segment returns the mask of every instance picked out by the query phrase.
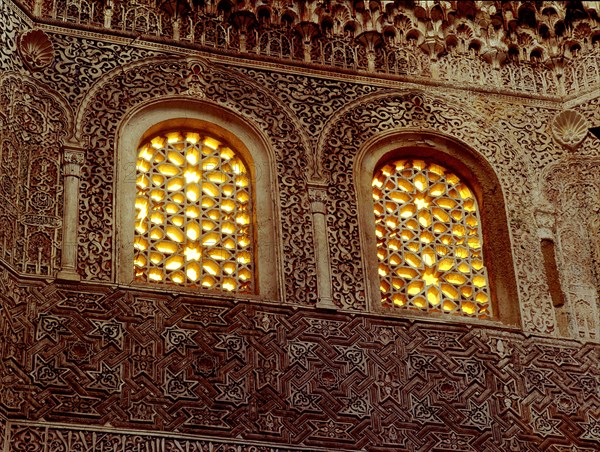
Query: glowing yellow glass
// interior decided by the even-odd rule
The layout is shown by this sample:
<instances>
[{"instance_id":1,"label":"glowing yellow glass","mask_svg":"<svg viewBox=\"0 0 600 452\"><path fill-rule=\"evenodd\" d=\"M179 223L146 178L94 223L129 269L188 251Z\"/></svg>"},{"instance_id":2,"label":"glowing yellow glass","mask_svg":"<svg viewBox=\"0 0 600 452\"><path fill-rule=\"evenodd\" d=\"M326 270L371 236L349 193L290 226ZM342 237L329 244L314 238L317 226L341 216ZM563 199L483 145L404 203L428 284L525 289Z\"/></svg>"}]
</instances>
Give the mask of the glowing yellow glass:
<instances>
[{"instance_id":1,"label":"glowing yellow glass","mask_svg":"<svg viewBox=\"0 0 600 452\"><path fill-rule=\"evenodd\" d=\"M471 190L460 178L442 166L424 160L406 159L387 163L377 170L372 180L379 277L382 302L385 306L455 314L479 318L491 318L491 311L488 278L482 255L483 242L476 199Z\"/></svg>"},{"instance_id":2,"label":"glowing yellow glass","mask_svg":"<svg viewBox=\"0 0 600 452\"><path fill-rule=\"evenodd\" d=\"M139 281L247 293L252 293L254 272L252 240L250 176L243 161L232 149L213 137L207 137L196 131L173 131L156 136L143 143L138 152L136 183L135 220L134 261L135 279Z\"/></svg>"}]
</instances>

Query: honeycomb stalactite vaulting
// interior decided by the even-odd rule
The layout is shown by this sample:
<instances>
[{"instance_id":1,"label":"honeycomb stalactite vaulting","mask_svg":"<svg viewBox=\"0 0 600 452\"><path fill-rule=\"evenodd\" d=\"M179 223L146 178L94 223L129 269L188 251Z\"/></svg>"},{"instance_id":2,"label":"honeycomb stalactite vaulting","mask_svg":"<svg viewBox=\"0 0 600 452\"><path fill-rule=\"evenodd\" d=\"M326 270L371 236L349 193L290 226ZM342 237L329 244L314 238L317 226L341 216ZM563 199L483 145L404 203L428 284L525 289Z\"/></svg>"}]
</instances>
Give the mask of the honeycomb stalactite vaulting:
<instances>
[{"instance_id":1,"label":"honeycomb stalactite vaulting","mask_svg":"<svg viewBox=\"0 0 600 452\"><path fill-rule=\"evenodd\" d=\"M249 55L396 76L417 76L543 94L570 94L595 88L600 74L600 35L598 31L600 7L597 1L580 2L456 1L372 1L368 2L291 0L272 2L253 1L240 3L208 1L204 2L187 1L167 2L155 0L114 0L102 3L79 0L59 1L43 2L40 17L154 38L167 38L186 46L217 49L224 52Z\"/></svg>"}]
</instances>

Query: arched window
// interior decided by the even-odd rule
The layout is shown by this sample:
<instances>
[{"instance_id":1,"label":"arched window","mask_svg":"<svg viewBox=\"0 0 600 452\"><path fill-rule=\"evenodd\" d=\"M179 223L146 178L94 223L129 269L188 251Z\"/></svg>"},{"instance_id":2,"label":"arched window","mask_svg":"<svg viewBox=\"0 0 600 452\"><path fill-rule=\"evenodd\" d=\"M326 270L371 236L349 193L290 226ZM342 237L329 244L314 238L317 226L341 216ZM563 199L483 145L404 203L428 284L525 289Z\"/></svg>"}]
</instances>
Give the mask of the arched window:
<instances>
[{"instance_id":1,"label":"arched window","mask_svg":"<svg viewBox=\"0 0 600 452\"><path fill-rule=\"evenodd\" d=\"M232 147L198 130L179 130L155 135L143 142L139 149L136 167L136 211L134 249L135 281L178 285L243 293L254 293L253 261L252 198L250 178L245 162Z\"/></svg>"},{"instance_id":2,"label":"arched window","mask_svg":"<svg viewBox=\"0 0 600 452\"><path fill-rule=\"evenodd\" d=\"M482 155L457 139L438 132L408 129L388 131L365 143L357 155L354 171L360 222L359 227L365 265L366 294L371 310L387 315L394 311L409 316L425 316L447 320L500 321L506 325L520 326L520 311L506 207L501 183L494 169Z\"/></svg>"},{"instance_id":3,"label":"arched window","mask_svg":"<svg viewBox=\"0 0 600 452\"><path fill-rule=\"evenodd\" d=\"M278 193L273 151L268 140L260 129L232 111L204 101L183 97L151 100L128 113L119 126L115 145L118 158L115 166L118 188L115 199L117 226L115 272L116 283L189 294L193 296L209 291L211 296L225 295L267 301L280 301L284 292L279 258L281 248L277 204Z\"/></svg>"},{"instance_id":4,"label":"arched window","mask_svg":"<svg viewBox=\"0 0 600 452\"><path fill-rule=\"evenodd\" d=\"M388 161L376 169L372 182L381 301L384 305L464 315L485 319L491 318L491 310L488 279L482 248L482 235L477 201L469 186L450 170L434 161L412 158Z\"/></svg>"}]
</instances>

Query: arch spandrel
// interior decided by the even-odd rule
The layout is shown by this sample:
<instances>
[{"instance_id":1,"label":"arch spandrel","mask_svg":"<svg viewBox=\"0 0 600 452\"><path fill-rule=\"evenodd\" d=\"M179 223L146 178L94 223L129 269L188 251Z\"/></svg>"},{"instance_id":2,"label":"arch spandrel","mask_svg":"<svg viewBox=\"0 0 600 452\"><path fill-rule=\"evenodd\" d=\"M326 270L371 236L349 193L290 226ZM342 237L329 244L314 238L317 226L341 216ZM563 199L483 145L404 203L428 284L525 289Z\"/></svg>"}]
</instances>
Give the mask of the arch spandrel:
<instances>
[{"instance_id":1,"label":"arch spandrel","mask_svg":"<svg viewBox=\"0 0 600 452\"><path fill-rule=\"evenodd\" d=\"M113 163L118 127L133 110L153 99L185 101L201 101L227 110L267 137L274 154L274 165L278 168L277 182L280 195L281 223L283 249L282 258L286 263L284 274L286 299L298 304L310 304L316 301L315 283L316 273L313 255L308 251L312 249L311 218L310 205L306 188L307 142L292 113L273 96L248 78L203 60L155 58L114 70L97 82L78 112L77 125L79 133L88 144L87 161L82 170L82 197L80 202L79 249L78 268L83 278L89 280L114 281L114 196L113 185L115 174Z\"/></svg>"},{"instance_id":2,"label":"arch spandrel","mask_svg":"<svg viewBox=\"0 0 600 452\"><path fill-rule=\"evenodd\" d=\"M516 146L508 137L481 118L468 113L465 108L422 92L407 92L378 94L360 99L349 105L329 121L319 140L318 157L321 176L329 185L329 215L330 231L339 231L343 239L330 235L330 249L336 301L349 308L366 309L367 305L364 271L359 233L359 208L353 196L348 196L361 176L358 172L357 157L366 149L374 149L372 145L385 136L388 144L426 148L436 143L436 136L461 145L466 149L471 149L475 158L489 166L497 177L506 207L509 239L512 243L513 261L520 300L514 299L512 303L519 303L523 328L548 334L555 331L554 313L539 258L539 242L535 230L527 226L533 223L530 194L534 180L526 176L528 165ZM413 132L411 136L394 139L407 131Z\"/></svg>"}]
</instances>

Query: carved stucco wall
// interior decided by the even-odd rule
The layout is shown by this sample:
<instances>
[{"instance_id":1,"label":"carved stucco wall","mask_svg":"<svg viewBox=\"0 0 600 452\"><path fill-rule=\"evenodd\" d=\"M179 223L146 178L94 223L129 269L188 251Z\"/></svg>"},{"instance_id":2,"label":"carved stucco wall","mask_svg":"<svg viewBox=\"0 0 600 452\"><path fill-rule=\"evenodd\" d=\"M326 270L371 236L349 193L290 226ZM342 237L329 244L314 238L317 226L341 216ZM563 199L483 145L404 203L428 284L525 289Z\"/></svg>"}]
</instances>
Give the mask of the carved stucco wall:
<instances>
[{"instance_id":1,"label":"carved stucco wall","mask_svg":"<svg viewBox=\"0 0 600 452\"><path fill-rule=\"evenodd\" d=\"M5 439L6 425L6 418L5 420L4 416L0 415L0 444L5 444Z\"/></svg>"},{"instance_id":2,"label":"carved stucco wall","mask_svg":"<svg viewBox=\"0 0 600 452\"><path fill-rule=\"evenodd\" d=\"M44 443L56 448L95 450L88 446L105 441L120 445L126 443L153 444L162 437L118 433L119 429L158 430L276 444L302 445L311 450L423 450L503 451L572 450L593 451L598 439L599 351L597 345L530 337L514 332L455 324L432 324L389 318L317 313L310 310L246 303L239 303L154 293L52 284L25 287L4 271L1 279L3 364L0 373L3 410L14 419L10 425L10 450L42 450ZM64 422L112 427L95 432L78 427L71 429L53 425ZM178 447L200 440L166 438ZM28 419L34 423L27 425L16 419Z\"/></svg>"},{"instance_id":3,"label":"carved stucco wall","mask_svg":"<svg viewBox=\"0 0 600 452\"><path fill-rule=\"evenodd\" d=\"M0 23L0 66L1 70L22 69L24 65L22 60L15 57L17 53L17 37L18 33L29 28L29 25L24 18L24 14L21 12L9 2L3 1L0 5L0 15L3 19Z\"/></svg>"},{"instance_id":4,"label":"carved stucco wall","mask_svg":"<svg viewBox=\"0 0 600 452\"><path fill-rule=\"evenodd\" d=\"M565 306L561 309L566 317L570 329L569 334L578 337L586 337L597 338L600 315L598 308L598 236L598 214L600 210L600 188L598 184L600 177L600 158L568 157L549 169L547 179L547 190L549 199L556 210L556 238L560 248L560 257L561 283L567 300Z\"/></svg>"},{"instance_id":5,"label":"carved stucco wall","mask_svg":"<svg viewBox=\"0 0 600 452\"><path fill-rule=\"evenodd\" d=\"M552 138L549 122L564 105L554 102L392 82L372 83L215 63L206 59L166 57L166 50L50 33L55 55L49 67L30 73L15 54L17 28L24 25L14 21L0 22L8 46L2 46L3 105L20 105L41 113L41 122L27 122L47 132L18 141L21 153L51 142L44 150L60 169L60 150L71 130L68 104L78 112L76 131L87 148L80 196L79 269L86 282L76 285L22 279L6 268L25 271L5 257L0 282L0 442L9 450L146 450L227 450L275 450L275 444L297 450L334 450L593 451L600 439L600 350L597 344L551 338L558 333L588 339L574 310L568 332L559 330L543 273L534 212L545 201L556 210L556 235L562 281L589 288L578 292L564 285L568 305L597 302L598 274L598 144L590 135L573 156ZM197 96L234 111L267 133L275 149L284 236L285 305L278 306L126 289L96 283L113 281L114 220L113 215L115 132L121 117L147 99L171 94ZM481 153L498 174L507 203L523 321L524 334L504 328L442 323L355 314L368 309L360 292L364 286L352 174L353 160L361 143L379 132L404 126L440 131L463 141ZM336 304L355 313L320 313L310 308L316 301L312 225L307 186L309 182L327 182L330 250ZM596 124L600 119L598 98L570 105ZM3 113L2 137L19 136L8 122L28 116ZM60 229L54 229L52 267L55 271L61 243ZM61 217L61 178L54 185L56 217ZM182 434L176 439L156 431Z\"/></svg>"},{"instance_id":6,"label":"carved stucco wall","mask_svg":"<svg viewBox=\"0 0 600 452\"><path fill-rule=\"evenodd\" d=\"M169 60L163 58L152 62L144 62L116 70L95 87L80 113L82 133L89 145L87 162L83 169L82 214L80 224L80 238L79 267L83 277L92 280L111 280L112 242L115 227L112 223L113 199L110 183L113 179L114 145L115 130L124 113L143 101L171 94L184 94L194 91L190 96L197 96L228 108L255 124L269 136L275 149L280 195L287 299L300 304L314 302L316 296L314 258L306 251L313 248L310 230L311 221L305 172L307 140L295 125L291 111L251 80L216 65L201 61ZM198 73L191 71L192 64Z\"/></svg>"},{"instance_id":7,"label":"carved stucco wall","mask_svg":"<svg viewBox=\"0 0 600 452\"><path fill-rule=\"evenodd\" d=\"M573 108L587 118L587 122L592 126L597 127L600 122L600 96L596 94L596 96L582 102L577 102ZM598 145L597 139L592 134L588 134L580 146L577 151L579 155L593 157L600 157L600 148Z\"/></svg>"},{"instance_id":8,"label":"carved stucco wall","mask_svg":"<svg viewBox=\"0 0 600 452\"><path fill-rule=\"evenodd\" d=\"M55 47L55 57L51 65L33 73L32 76L42 83L52 87L61 93L74 109L78 108L82 101L88 94L91 86L113 69L120 67L141 59L164 55L166 53L155 50L133 47L128 45L131 40L121 39L116 42L106 42L55 33L48 33Z\"/></svg>"},{"instance_id":9,"label":"carved stucco wall","mask_svg":"<svg viewBox=\"0 0 600 452\"><path fill-rule=\"evenodd\" d=\"M333 286L342 288L347 292L338 294L338 298L346 300L364 291L358 234L358 222L355 201L346 194L352 190L355 175L351 171L353 159L359 147L377 133L395 129L415 128L425 131L436 131L449 134L480 151L496 170L503 186L515 248L515 258L522 299L521 306L525 328L549 333L553 328L553 312L548 300L543 297L547 290L539 261L536 257L539 253L536 240L532 239L535 233L526 227L533 222L532 212L527 209L532 180L522 156L500 130L495 129L482 118L470 114L456 101L450 102L421 93L410 93L404 94L390 94L374 96L358 101L344 109L339 119L333 120L321 139L323 167L328 174L329 192L332 199L330 211L331 251L333 264L337 271L336 277L344 280L342 284Z\"/></svg>"},{"instance_id":10,"label":"carved stucco wall","mask_svg":"<svg viewBox=\"0 0 600 452\"><path fill-rule=\"evenodd\" d=\"M0 115L0 202L2 212L0 216L0 256L18 272L41 275L54 275L59 266L60 254L57 244L61 244L62 208L62 184L60 144L66 137L73 121L72 116L67 106L59 100L60 96L55 95L26 76L14 74L0 73L0 102L4 107Z\"/></svg>"},{"instance_id":11,"label":"carved stucco wall","mask_svg":"<svg viewBox=\"0 0 600 452\"><path fill-rule=\"evenodd\" d=\"M600 287L600 182L600 147L596 138L588 134L575 152L565 152L561 158L543 169L540 180L544 197L554 218L555 240L558 250L557 256L562 287L567 303L558 309L559 320L564 318L563 334L581 338L590 337L595 339L599 338L600 310L598 287ZM584 116L590 126L600 123L599 97L579 102L571 102L569 106Z\"/></svg>"}]
</instances>

